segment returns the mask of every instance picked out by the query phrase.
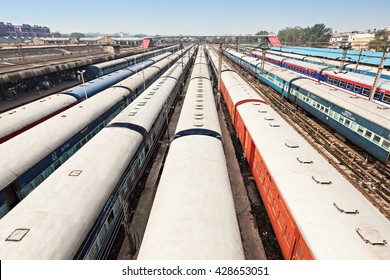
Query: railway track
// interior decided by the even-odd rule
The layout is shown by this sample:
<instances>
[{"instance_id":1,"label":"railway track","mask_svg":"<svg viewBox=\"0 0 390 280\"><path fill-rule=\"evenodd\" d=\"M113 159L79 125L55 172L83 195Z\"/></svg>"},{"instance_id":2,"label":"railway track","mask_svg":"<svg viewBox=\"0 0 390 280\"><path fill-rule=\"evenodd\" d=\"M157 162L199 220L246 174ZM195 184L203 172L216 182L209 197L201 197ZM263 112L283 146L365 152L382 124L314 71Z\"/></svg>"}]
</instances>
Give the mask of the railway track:
<instances>
[{"instance_id":1,"label":"railway track","mask_svg":"<svg viewBox=\"0 0 390 280\"><path fill-rule=\"evenodd\" d=\"M386 166L379 162L372 162L369 156L361 149L345 141L336 134L328 127L309 115L294 104L289 102L277 92L254 77L248 71L231 61L227 61L261 96L267 100L269 104L315 148L319 152L345 177L382 213L390 220L390 165Z\"/></svg>"}]
</instances>

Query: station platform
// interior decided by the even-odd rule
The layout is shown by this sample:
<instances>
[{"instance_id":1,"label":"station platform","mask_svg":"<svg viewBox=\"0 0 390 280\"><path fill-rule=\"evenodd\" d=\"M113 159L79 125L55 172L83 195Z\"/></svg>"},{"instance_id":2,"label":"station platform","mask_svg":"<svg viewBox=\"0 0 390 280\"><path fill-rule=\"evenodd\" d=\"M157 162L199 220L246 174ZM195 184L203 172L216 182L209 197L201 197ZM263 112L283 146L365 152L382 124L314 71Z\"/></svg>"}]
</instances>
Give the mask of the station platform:
<instances>
[{"instance_id":1,"label":"station platform","mask_svg":"<svg viewBox=\"0 0 390 280\"><path fill-rule=\"evenodd\" d=\"M25 91L27 92L21 92L17 93L15 97L11 96L7 96L5 100L0 100L0 113L2 113L12 109L23 105L42 98L47 96L67 89L75 86L81 83L80 81L76 80L66 81L60 84L54 85L47 89L39 89L39 93L35 90Z\"/></svg>"}]
</instances>

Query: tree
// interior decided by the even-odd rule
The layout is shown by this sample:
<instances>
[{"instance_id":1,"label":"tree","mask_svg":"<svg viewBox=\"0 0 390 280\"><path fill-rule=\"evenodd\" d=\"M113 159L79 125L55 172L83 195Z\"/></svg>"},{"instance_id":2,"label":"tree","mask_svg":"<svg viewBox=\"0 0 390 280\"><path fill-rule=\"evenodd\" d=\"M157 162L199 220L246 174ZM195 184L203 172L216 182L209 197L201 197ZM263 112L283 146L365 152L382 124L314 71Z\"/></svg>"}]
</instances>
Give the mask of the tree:
<instances>
[{"instance_id":1,"label":"tree","mask_svg":"<svg viewBox=\"0 0 390 280\"><path fill-rule=\"evenodd\" d=\"M74 32L70 34L70 38L79 38L77 39L81 38L85 38L85 35L82 33L76 32Z\"/></svg>"},{"instance_id":2,"label":"tree","mask_svg":"<svg viewBox=\"0 0 390 280\"><path fill-rule=\"evenodd\" d=\"M298 26L293 28L288 27L279 31L278 35L278 39L282 42L287 43L319 43L328 42L332 35L332 29L327 27L323 24L316 24L312 27L308 27L304 28Z\"/></svg>"},{"instance_id":3,"label":"tree","mask_svg":"<svg viewBox=\"0 0 390 280\"><path fill-rule=\"evenodd\" d=\"M368 46L369 49L373 49L376 51L381 51L383 52L388 44L390 43L389 40L387 32L383 29L384 30L379 30L375 32L374 38L375 39L371 41Z\"/></svg>"},{"instance_id":4,"label":"tree","mask_svg":"<svg viewBox=\"0 0 390 280\"><path fill-rule=\"evenodd\" d=\"M258 32L254 35L268 35L269 33L270 32L266 31L263 30Z\"/></svg>"}]
</instances>

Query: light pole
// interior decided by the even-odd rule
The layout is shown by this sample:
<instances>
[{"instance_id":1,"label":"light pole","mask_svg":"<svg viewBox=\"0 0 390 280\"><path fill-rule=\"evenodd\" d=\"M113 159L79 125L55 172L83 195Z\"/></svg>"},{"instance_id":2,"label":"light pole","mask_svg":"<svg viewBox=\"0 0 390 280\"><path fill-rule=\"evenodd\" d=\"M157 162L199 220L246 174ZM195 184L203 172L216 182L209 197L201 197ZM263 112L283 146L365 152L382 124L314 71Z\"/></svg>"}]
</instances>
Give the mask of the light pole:
<instances>
[{"instance_id":1,"label":"light pole","mask_svg":"<svg viewBox=\"0 0 390 280\"><path fill-rule=\"evenodd\" d=\"M87 96L86 86L84 80L83 74L85 73L85 70L80 70L82 71L77 71L77 73L81 75L83 86L85 95L85 99L89 98Z\"/></svg>"}]
</instances>

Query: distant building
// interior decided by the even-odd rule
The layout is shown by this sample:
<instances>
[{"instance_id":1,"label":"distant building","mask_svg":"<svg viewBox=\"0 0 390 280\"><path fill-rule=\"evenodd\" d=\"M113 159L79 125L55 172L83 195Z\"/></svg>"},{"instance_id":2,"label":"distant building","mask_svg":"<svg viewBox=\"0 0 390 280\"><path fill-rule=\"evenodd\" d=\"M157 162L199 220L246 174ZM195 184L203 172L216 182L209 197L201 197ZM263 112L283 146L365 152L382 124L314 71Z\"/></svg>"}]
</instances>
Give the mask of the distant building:
<instances>
[{"instance_id":1,"label":"distant building","mask_svg":"<svg viewBox=\"0 0 390 280\"><path fill-rule=\"evenodd\" d=\"M50 28L43 26L34 25L32 26L28 24L16 25L9 23L0 22L0 36L21 37L27 38L42 37L50 37L51 31L50 33Z\"/></svg>"},{"instance_id":2,"label":"distant building","mask_svg":"<svg viewBox=\"0 0 390 280\"><path fill-rule=\"evenodd\" d=\"M330 39L330 47L333 48L351 47L353 49L357 50L364 49L368 49L368 45L375 37L374 33L368 33L348 32L345 32L341 33L333 33L331 38Z\"/></svg>"},{"instance_id":3,"label":"distant building","mask_svg":"<svg viewBox=\"0 0 390 280\"><path fill-rule=\"evenodd\" d=\"M375 35L373 34L365 33L363 34L353 34L355 35L351 37L351 42L350 44L352 49L358 50L363 49L368 49L368 45L373 39L374 41Z\"/></svg>"}]
</instances>

